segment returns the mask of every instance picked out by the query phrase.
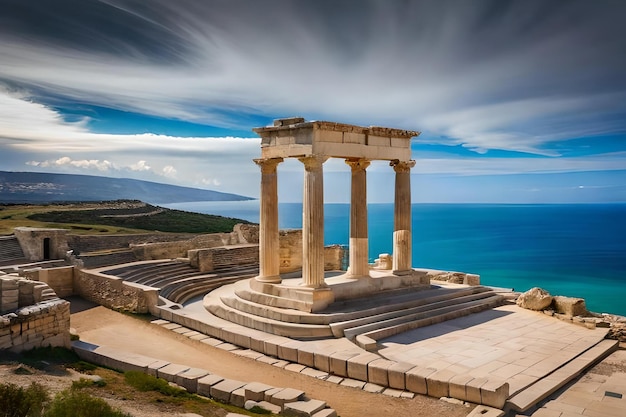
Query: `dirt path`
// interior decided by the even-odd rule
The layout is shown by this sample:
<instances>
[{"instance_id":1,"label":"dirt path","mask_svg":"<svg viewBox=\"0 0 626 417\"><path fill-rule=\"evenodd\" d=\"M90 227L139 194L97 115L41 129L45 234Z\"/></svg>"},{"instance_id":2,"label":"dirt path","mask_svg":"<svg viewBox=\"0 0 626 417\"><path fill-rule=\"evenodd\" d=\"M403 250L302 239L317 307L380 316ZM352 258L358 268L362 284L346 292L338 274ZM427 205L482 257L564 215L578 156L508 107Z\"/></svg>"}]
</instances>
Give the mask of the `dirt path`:
<instances>
[{"instance_id":1,"label":"dirt path","mask_svg":"<svg viewBox=\"0 0 626 417\"><path fill-rule=\"evenodd\" d=\"M382 416L407 417L432 416L465 417L471 409L464 406L450 404L430 397L418 396L412 399L400 399L342 386L285 370L247 358L241 357L220 349L193 340L131 316L121 314L99 306L71 314L71 324L80 336L81 340L95 344L117 348L172 362L205 369L228 378L244 381L258 381L277 387L291 387L305 391L309 397L326 401L341 417Z\"/></svg>"}]
</instances>

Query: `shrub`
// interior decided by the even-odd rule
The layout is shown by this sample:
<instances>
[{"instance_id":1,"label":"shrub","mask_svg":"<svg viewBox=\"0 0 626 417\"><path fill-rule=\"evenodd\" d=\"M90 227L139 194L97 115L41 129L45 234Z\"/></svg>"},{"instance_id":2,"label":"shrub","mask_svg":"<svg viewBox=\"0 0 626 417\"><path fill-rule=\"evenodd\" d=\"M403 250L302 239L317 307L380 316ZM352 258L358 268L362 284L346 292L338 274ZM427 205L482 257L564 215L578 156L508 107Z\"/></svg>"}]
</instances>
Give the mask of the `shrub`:
<instances>
[{"instance_id":1,"label":"shrub","mask_svg":"<svg viewBox=\"0 0 626 417\"><path fill-rule=\"evenodd\" d=\"M183 389L171 386L167 381L138 371L127 371L124 375L127 383L140 391L155 391L168 396L180 397L189 395L185 389Z\"/></svg>"},{"instance_id":2,"label":"shrub","mask_svg":"<svg viewBox=\"0 0 626 417\"><path fill-rule=\"evenodd\" d=\"M47 392L42 385L33 382L28 388L23 388L11 383L7 384L0 384L0 416L5 417L38 417L42 416L43 410L45 405L49 399Z\"/></svg>"},{"instance_id":3,"label":"shrub","mask_svg":"<svg viewBox=\"0 0 626 417\"><path fill-rule=\"evenodd\" d=\"M107 402L100 398L94 397L86 393L73 389L68 389L57 394L48 411L45 413L45 417L65 417L69 416L76 417L132 417L131 415L112 408Z\"/></svg>"}]
</instances>

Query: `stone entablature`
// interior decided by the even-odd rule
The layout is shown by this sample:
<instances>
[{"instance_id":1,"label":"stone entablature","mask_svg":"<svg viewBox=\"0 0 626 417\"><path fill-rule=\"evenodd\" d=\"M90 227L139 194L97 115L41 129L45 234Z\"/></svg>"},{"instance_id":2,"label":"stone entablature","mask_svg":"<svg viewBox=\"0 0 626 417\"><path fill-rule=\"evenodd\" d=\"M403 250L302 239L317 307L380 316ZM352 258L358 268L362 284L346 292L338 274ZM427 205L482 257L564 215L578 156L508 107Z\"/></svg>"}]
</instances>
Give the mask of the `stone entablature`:
<instances>
[{"instance_id":1,"label":"stone entablature","mask_svg":"<svg viewBox=\"0 0 626 417\"><path fill-rule=\"evenodd\" d=\"M410 160L411 156L410 141L412 137L418 136L420 132L375 126L366 127L326 121L313 121L305 122L303 118L277 119L272 126L253 129L262 139L261 146L262 158L295 157L307 155L325 155L340 158L366 158L376 160Z\"/></svg>"}]
</instances>

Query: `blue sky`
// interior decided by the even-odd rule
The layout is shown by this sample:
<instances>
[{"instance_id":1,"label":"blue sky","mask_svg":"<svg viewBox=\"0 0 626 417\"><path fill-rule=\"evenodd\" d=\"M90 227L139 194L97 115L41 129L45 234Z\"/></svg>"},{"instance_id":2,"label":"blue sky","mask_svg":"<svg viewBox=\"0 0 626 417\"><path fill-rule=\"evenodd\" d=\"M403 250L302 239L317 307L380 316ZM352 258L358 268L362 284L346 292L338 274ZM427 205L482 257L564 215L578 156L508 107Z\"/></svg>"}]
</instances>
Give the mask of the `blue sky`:
<instances>
[{"instance_id":1,"label":"blue sky","mask_svg":"<svg viewBox=\"0 0 626 417\"><path fill-rule=\"evenodd\" d=\"M272 123L272 119L299 115L307 119L421 130L422 134L411 143L416 162L412 177L414 202L550 203L573 202L626 202L626 17L626 2L619 0L567 0L295 1L135 0L56 0L52 2L0 0L0 170L74 173L133 178L258 196L260 175L252 159L260 155L259 140L251 129ZM324 165L326 201L349 202L349 170L342 160L331 159ZM393 201L393 172L381 161L368 168L368 201L387 202ZM302 167L298 161L287 161L279 166L280 201L301 201Z\"/></svg>"}]
</instances>

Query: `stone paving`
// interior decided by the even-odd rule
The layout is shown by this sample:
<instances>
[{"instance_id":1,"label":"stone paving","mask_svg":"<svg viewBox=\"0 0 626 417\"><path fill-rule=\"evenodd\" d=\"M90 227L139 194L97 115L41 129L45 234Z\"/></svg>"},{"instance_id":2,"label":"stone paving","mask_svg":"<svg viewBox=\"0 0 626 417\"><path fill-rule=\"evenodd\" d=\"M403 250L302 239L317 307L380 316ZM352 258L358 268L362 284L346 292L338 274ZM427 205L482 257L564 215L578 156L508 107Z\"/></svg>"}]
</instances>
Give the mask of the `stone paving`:
<instances>
[{"instance_id":1,"label":"stone paving","mask_svg":"<svg viewBox=\"0 0 626 417\"><path fill-rule=\"evenodd\" d=\"M380 341L383 346L378 352L381 356L400 362L405 362L438 370L448 370L458 374L467 374L475 378L488 377L498 377L507 381L512 395L547 374L579 353L593 346L604 338L608 331L599 328L594 330L564 322L541 313L522 309L514 305L505 305L494 309L408 332Z\"/></svg>"},{"instance_id":2,"label":"stone paving","mask_svg":"<svg viewBox=\"0 0 626 417\"><path fill-rule=\"evenodd\" d=\"M315 352L315 363L300 372L308 371L317 378L346 377L340 384L357 383L360 389L394 395L392 379L406 378L407 390L434 396L462 398L479 404L486 392L497 396L508 395L511 408L530 413L533 406L577 376L588 364L594 350L609 351L604 346L616 344L603 340L608 329L587 327L566 322L539 312L525 310L511 304L407 332L379 341L381 347L377 353L365 352L344 338L290 342L298 345L298 358L307 351ZM291 359L279 355L281 346L290 346L289 340L277 342L276 355L268 352L256 360L279 360L271 356L280 356L284 367ZM192 304L185 307L185 313L211 320L201 313L201 306ZM508 382L508 394L499 392L502 381ZM348 365L347 373L341 374L342 363ZM420 381L429 384L422 391L418 386ZM363 378L357 377L362 367ZM495 399L490 403L498 403L502 400ZM400 395L409 393L400 389ZM575 369L563 372L567 367ZM409 381L414 381L409 388Z\"/></svg>"},{"instance_id":3,"label":"stone paving","mask_svg":"<svg viewBox=\"0 0 626 417\"><path fill-rule=\"evenodd\" d=\"M565 389L549 398L539 409L532 413L532 417L626 417L626 350L618 350L583 375L574 383Z\"/></svg>"}]
</instances>

